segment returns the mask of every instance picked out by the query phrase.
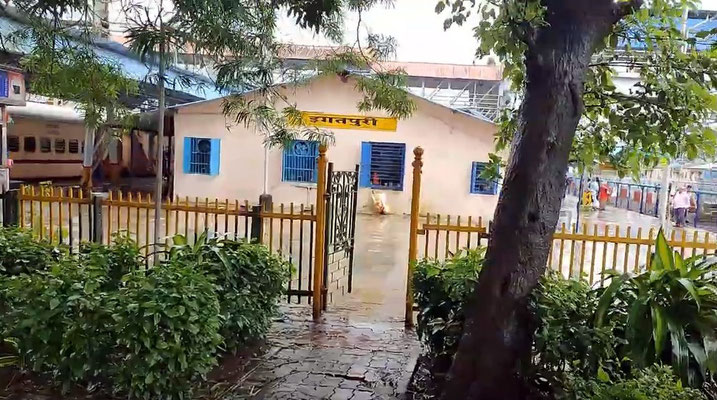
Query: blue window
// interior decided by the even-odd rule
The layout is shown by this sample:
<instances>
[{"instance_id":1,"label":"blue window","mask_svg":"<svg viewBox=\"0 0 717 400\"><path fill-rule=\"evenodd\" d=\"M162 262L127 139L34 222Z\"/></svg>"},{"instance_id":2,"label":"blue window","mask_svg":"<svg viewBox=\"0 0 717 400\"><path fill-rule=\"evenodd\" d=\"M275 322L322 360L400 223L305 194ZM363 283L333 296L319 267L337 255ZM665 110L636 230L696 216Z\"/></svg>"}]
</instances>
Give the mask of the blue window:
<instances>
[{"instance_id":1,"label":"blue window","mask_svg":"<svg viewBox=\"0 0 717 400\"><path fill-rule=\"evenodd\" d=\"M194 137L184 137L183 169L184 173L190 174L215 175L219 174L220 139L214 139Z\"/></svg>"},{"instance_id":2,"label":"blue window","mask_svg":"<svg viewBox=\"0 0 717 400\"><path fill-rule=\"evenodd\" d=\"M362 148L360 174L360 186L378 189L403 191L405 157L405 143L373 142L362 142Z\"/></svg>"},{"instance_id":3,"label":"blue window","mask_svg":"<svg viewBox=\"0 0 717 400\"><path fill-rule=\"evenodd\" d=\"M283 167L282 180L288 182L316 183L317 179L317 161L319 144L317 141L293 140L283 151Z\"/></svg>"},{"instance_id":4,"label":"blue window","mask_svg":"<svg viewBox=\"0 0 717 400\"><path fill-rule=\"evenodd\" d=\"M497 182L484 179L481 178L480 175L486 167L487 163L477 162L473 162L472 167L470 187L470 193L475 194L484 194L493 195L497 194Z\"/></svg>"},{"instance_id":5,"label":"blue window","mask_svg":"<svg viewBox=\"0 0 717 400\"><path fill-rule=\"evenodd\" d=\"M8 73L5 71L0 71L0 97L7 98L9 93L9 82Z\"/></svg>"}]
</instances>

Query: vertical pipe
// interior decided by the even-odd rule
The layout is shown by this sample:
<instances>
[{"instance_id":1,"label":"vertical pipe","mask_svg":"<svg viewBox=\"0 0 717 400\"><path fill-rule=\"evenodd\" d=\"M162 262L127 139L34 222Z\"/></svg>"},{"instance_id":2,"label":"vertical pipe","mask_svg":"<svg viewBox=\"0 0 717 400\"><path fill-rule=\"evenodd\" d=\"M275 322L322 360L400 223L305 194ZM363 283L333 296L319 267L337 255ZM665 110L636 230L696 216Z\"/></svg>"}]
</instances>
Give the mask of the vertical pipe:
<instances>
[{"instance_id":1,"label":"vertical pipe","mask_svg":"<svg viewBox=\"0 0 717 400\"><path fill-rule=\"evenodd\" d=\"M164 139L165 96L164 82L165 64L165 43L163 35L164 29L160 16L160 36L159 51L158 84L159 99L158 110L158 127L156 149L156 171L154 217L154 235L153 242L155 246L155 260L158 265L159 258L161 227L161 213L163 192L162 187L163 183ZM149 237L146 244L150 244Z\"/></svg>"},{"instance_id":2,"label":"vertical pipe","mask_svg":"<svg viewBox=\"0 0 717 400\"><path fill-rule=\"evenodd\" d=\"M696 205L694 221L694 226L696 229L699 220L700 208L700 194L698 191L696 194L696 200L695 205Z\"/></svg>"},{"instance_id":3,"label":"vertical pipe","mask_svg":"<svg viewBox=\"0 0 717 400\"><path fill-rule=\"evenodd\" d=\"M663 231L667 231L668 225L668 205L669 193L670 165L668 160L667 163L663 169L663 172L661 185L661 189L659 197L659 202L658 213L660 221L660 225Z\"/></svg>"},{"instance_id":4,"label":"vertical pipe","mask_svg":"<svg viewBox=\"0 0 717 400\"><path fill-rule=\"evenodd\" d=\"M87 125L85 125L85 133L83 153L83 167L81 183L82 188L92 188L92 181L91 179L92 175L93 159L95 144L95 127Z\"/></svg>"},{"instance_id":5,"label":"vertical pipe","mask_svg":"<svg viewBox=\"0 0 717 400\"><path fill-rule=\"evenodd\" d=\"M576 226L578 222L579 224L580 218L580 211L582 199L583 183L584 176L584 172L585 171L581 172L579 187L577 195L578 199L577 198L576 213ZM550 267L550 263L549 261L548 267ZM552 247L552 240L551 242L551 249Z\"/></svg>"},{"instance_id":6,"label":"vertical pipe","mask_svg":"<svg viewBox=\"0 0 717 400\"><path fill-rule=\"evenodd\" d=\"M639 210L640 215L641 214L643 214L643 208L645 191L645 187L643 186L641 186L640 207Z\"/></svg>"},{"instance_id":7,"label":"vertical pipe","mask_svg":"<svg viewBox=\"0 0 717 400\"><path fill-rule=\"evenodd\" d=\"M423 164L422 157L425 151L420 147L414 148L413 175L410 224L409 243L409 254L407 274L407 285L405 307L405 323L406 327L411 327L414 325L413 320L413 284L412 280L414 271L415 264L417 260L417 244L421 182L421 177Z\"/></svg>"},{"instance_id":8,"label":"vertical pipe","mask_svg":"<svg viewBox=\"0 0 717 400\"><path fill-rule=\"evenodd\" d=\"M322 282L324 259L324 249L326 208L325 197L326 179L327 159L326 155L327 147L324 143L319 146L319 154L317 162L317 172L318 170L316 197L316 229L315 252L315 258L313 276L312 311L314 321L318 321L321 315L321 309L322 303L321 299L323 282Z\"/></svg>"},{"instance_id":9,"label":"vertical pipe","mask_svg":"<svg viewBox=\"0 0 717 400\"><path fill-rule=\"evenodd\" d=\"M333 172L333 163L328 163L327 168L327 175L325 191L325 202L326 206L324 219L325 223L324 234L324 252L323 275L322 293L324 293L322 300L322 309L325 311L327 307L327 301L328 293L327 289L329 276L328 270L329 264L329 246L334 244L334 231L333 227L334 215L334 211L338 204L335 194L331 192L331 187Z\"/></svg>"}]
</instances>

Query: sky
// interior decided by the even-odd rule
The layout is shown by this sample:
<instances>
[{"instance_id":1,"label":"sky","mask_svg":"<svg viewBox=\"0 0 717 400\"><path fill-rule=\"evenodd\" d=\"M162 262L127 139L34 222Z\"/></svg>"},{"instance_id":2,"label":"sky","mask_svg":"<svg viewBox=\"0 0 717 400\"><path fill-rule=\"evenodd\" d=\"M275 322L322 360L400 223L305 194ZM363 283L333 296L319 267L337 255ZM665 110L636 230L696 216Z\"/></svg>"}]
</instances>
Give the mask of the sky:
<instances>
[{"instance_id":1,"label":"sky","mask_svg":"<svg viewBox=\"0 0 717 400\"><path fill-rule=\"evenodd\" d=\"M472 33L472 28L477 22L469 20L463 27L453 26L447 31L443 31L443 21L448 14L437 15L434 11L437 0L396 0L392 8L376 7L364 14L362 28L363 36L368 32L393 36L398 42L396 61L460 64L473 64L477 42ZM310 32L296 27L291 18L285 17L279 21L280 38L284 41L297 44L318 45L330 45L331 42ZM346 18L347 31L344 37L346 44L354 44L356 36L356 15ZM702 9L717 10L717 0L703 0Z\"/></svg>"},{"instance_id":2,"label":"sky","mask_svg":"<svg viewBox=\"0 0 717 400\"><path fill-rule=\"evenodd\" d=\"M443 21L448 14L437 15L434 11L436 0L396 0L392 8L377 6L362 15L362 30L364 38L367 31L373 33L393 36L398 41L397 60L402 61L468 64L473 62L477 43L472 34L472 25L454 26L447 31L443 31ZM280 39L297 44L327 45L331 44L328 40L315 36L312 32L297 28L291 18L284 17L279 21ZM344 38L347 44L354 44L356 36L356 15L346 18L347 31Z\"/></svg>"}]
</instances>

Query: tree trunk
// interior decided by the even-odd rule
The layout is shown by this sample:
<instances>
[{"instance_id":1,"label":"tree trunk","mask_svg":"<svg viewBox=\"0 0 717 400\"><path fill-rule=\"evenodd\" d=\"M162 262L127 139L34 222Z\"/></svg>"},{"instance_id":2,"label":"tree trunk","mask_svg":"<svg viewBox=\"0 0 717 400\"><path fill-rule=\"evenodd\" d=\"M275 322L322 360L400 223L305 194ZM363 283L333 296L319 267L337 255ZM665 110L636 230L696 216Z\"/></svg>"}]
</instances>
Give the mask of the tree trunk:
<instances>
[{"instance_id":1,"label":"tree trunk","mask_svg":"<svg viewBox=\"0 0 717 400\"><path fill-rule=\"evenodd\" d=\"M484 266L467 312L464 331L443 396L447 400L465 399L498 400L527 399L528 393L520 372L530 361L533 331L528 308L529 295L545 271L548 253L557 222L564 190L568 159L576 129L581 115L585 75L596 46L609 32L611 28L627 11L610 0L543 0L547 8L545 18L548 24L526 39L528 46L525 56L526 82L523 102L520 108L518 130L515 134L500 196L493 222Z\"/></svg>"}]
</instances>

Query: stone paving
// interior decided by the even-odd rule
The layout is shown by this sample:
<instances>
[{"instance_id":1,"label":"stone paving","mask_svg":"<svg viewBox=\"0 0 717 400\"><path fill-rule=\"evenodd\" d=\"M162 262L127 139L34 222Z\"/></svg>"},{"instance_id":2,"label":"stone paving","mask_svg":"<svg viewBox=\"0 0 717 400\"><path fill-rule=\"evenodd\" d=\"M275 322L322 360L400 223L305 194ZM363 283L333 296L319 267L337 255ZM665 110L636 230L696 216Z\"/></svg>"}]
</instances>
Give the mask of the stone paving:
<instances>
[{"instance_id":1,"label":"stone paving","mask_svg":"<svg viewBox=\"0 0 717 400\"><path fill-rule=\"evenodd\" d=\"M400 216L373 216L359 215L353 292L329 305L320 322L315 324L311 319L311 308L307 305L286 305L282 307L283 316L275 322L268 337L266 351L249 366L243 377L237 378L236 389L221 399L346 399L399 399L403 397L420 352L420 347L414 331L405 331L403 321L408 235L408 219Z\"/></svg>"},{"instance_id":2,"label":"stone paving","mask_svg":"<svg viewBox=\"0 0 717 400\"><path fill-rule=\"evenodd\" d=\"M316 325L311 321L309 308L301 306L284 307L284 318L275 324L268 338L269 347L242 383L240 388L229 398L282 399L400 399L405 392L419 353L419 347L413 333L404 331L402 324L394 323L351 323L346 316L352 312L350 308L335 309L325 314L323 320Z\"/></svg>"}]
</instances>

